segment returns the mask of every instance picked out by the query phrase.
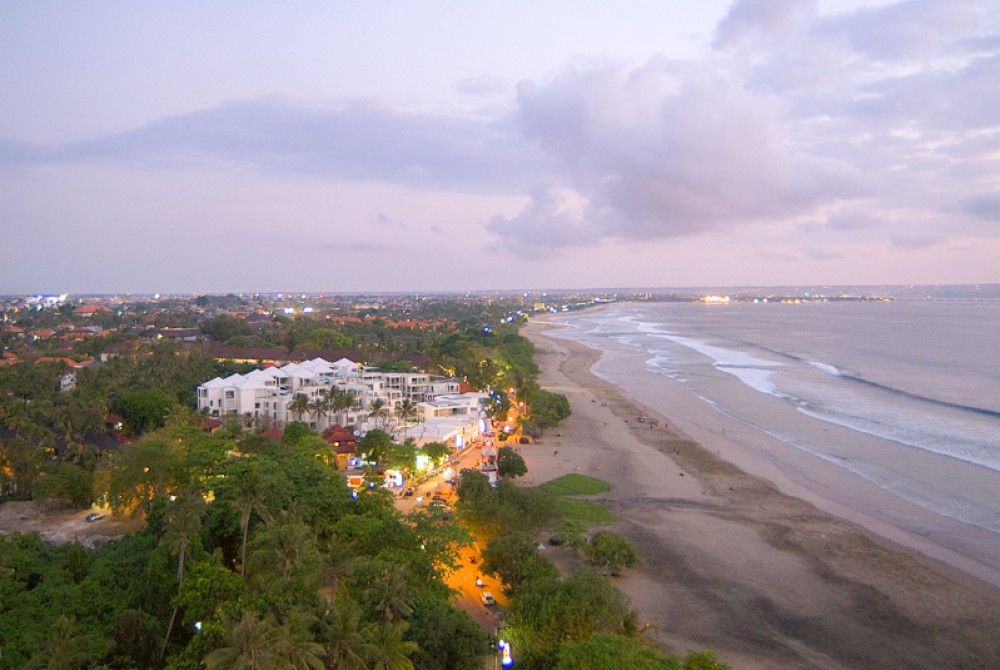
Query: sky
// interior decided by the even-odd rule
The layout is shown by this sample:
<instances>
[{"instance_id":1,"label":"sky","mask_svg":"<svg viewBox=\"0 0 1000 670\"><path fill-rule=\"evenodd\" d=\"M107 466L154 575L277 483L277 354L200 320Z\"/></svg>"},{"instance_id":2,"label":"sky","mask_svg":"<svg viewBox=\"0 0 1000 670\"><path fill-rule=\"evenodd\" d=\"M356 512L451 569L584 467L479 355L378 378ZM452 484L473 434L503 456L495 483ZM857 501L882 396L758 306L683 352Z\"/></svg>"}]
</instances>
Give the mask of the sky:
<instances>
[{"instance_id":1,"label":"sky","mask_svg":"<svg viewBox=\"0 0 1000 670\"><path fill-rule=\"evenodd\" d=\"M999 283L1000 279L1000 3L990 0L778 0L452 1L146 2L0 2L0 293L405 292L640 287Z\"/></svg>"}]
</instances>

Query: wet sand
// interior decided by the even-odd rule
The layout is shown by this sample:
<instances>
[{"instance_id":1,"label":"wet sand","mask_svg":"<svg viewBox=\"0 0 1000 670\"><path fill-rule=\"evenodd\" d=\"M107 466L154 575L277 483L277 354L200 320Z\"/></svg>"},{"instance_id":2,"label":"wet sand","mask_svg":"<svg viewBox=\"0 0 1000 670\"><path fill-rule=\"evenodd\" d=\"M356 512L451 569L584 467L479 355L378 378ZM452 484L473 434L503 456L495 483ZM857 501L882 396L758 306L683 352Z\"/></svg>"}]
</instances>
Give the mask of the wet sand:
<instances>
[{"instance_id":1,"label":"wet sand","mask_svg":"<svg viewBox=\"0 0 1000 670\"><path fill-rule=\"evenodd\" d=\"M671 417L655 414L589 371L601 354L581 344L545 336L546 324L534 321L521 332L536 344L541 386L567 395L574 414L523 453L529 468L526 483L539 483L568 472L590 474L613 484L613 490L599 497L620 519L612 528L635 543L644 564L617 580L659 642L676 651L709 648L735 669L774 668L1000 668L1000 589L953 567L817 508L784 482L780 491L764 471L752 475L739 468L739 452L725 437L699 432L697 442L675 427ZM711 421L711 407L677 400L692 426ZM659 422L658 427L636 421L641 414Z\"/></svg>"}]
</instances>

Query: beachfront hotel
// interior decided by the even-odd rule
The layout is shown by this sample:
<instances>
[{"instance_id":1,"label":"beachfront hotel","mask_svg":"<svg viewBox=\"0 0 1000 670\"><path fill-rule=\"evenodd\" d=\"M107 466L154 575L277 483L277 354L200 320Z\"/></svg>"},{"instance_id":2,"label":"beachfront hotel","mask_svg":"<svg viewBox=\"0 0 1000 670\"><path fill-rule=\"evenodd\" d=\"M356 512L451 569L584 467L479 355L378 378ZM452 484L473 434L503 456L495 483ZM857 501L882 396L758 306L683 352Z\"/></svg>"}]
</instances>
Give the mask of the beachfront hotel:
<instances>
[{"instance_id":1,"label":"beachfront hotel","mask_svg":"<svg viewBox=\"0 0 1000 670\"><path fill-rule=\"evenodd\" d=\"M418 443L430 441L455 442L456 447L477 435L484 416L483 404L488 396L482 393L463 391L461 381L420 372L381 372L345 358L331 363L319 357L298 363L289 363L280 367L273 365L244 374L234 374L224 379L217 377L200 385L197 390L198 409L212 417L238 416L249 426L265 424L279 426L300 420L320 432L336 424L353 427L359 435L376 428L414 438ZM335 389L348 393L353 400L350 407L338 411L323 407L321 400L332 395ZM399 415L405 400L412 409L407 417ZM296 398L305 395L309 408ZM384 413L372 413L378 407L384 408Z\"/></svg>"}]
</instances>

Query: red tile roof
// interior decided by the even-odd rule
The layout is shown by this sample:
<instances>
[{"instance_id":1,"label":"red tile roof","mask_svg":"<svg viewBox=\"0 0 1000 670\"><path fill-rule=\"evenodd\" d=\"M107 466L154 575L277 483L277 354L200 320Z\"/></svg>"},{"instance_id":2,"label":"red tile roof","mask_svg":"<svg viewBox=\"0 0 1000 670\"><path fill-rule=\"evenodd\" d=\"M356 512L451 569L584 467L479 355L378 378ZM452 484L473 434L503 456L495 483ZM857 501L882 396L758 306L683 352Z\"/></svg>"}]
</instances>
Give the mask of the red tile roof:
<instances>
[{"instance_id":1,"label":"red tile roof","mask_svg":"<svg viewBox=\"0 0 1000 670\"><path fill-rule=\"evenodd\" d=\"M323 433L322 438L329 444L333 445L338 453L354 453L356 447L358 443L357 437L350 431L336 423Z\"/></svg>"},{"instance_id":2,"label":"red tile roof","mask_svg":"<svg viewBox=\"0 0 1000 670\"><path fill-rule=\"evenodd\" d=\"M92 360L87 360L82 362L78 362L72 359L64 357L47 357L43 356L35 360L33 364L48 363L54 363L63 364L73 368L83 368L89 366Z\"/></svg>"}]
</instances>

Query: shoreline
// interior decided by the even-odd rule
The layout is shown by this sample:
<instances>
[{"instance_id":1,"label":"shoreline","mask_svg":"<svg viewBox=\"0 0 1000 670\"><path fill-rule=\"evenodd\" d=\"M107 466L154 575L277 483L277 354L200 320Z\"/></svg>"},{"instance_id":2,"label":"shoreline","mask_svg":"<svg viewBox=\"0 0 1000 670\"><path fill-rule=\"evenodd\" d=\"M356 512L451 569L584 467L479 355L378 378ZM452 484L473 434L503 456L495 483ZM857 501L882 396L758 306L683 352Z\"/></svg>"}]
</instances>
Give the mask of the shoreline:
<instances>
[{"instance_id":1,"label":"shoreline","mask_svg":"<svg viewBox=\"0 0 1000 670\"><path fill-rule=\"evenodd\" d=\"M887 528L887 538L861 527L853 520L821 510L797 491L791 496L758 474L748 474L723 446L720 436L698 434L696 440L592 372L602 353L578 343L544 335L553 324L535 320L521 331L535 345L541 386L568 396L574 414L540 445L524 452L530 470L525 483L538 483L572 470L597 476L615 487L600 498L620 519L612 528L634 542L645 564L617 581L655 632L656 640L679 652L709 647L734 668L956 667L1000 667L1000 589L897 543ZM660 421L658 426L634 421L640 413ZM685 407L685 412L712 412L707 408Z\"/></svg>"}]
</instances>

